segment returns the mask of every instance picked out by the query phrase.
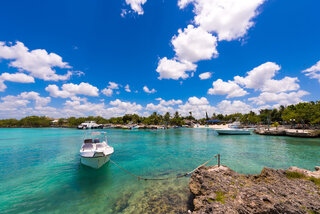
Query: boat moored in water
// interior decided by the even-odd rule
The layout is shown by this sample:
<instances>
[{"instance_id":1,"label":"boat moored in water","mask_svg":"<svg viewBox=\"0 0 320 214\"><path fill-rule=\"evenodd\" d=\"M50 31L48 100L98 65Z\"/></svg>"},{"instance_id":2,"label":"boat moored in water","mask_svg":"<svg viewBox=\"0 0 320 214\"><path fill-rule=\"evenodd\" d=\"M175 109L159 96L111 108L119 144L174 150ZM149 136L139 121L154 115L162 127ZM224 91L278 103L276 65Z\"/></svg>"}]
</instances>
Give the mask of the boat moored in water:
<instances>
[{"instance_id":1,"label":"boat moored in water","mask_svg":"<svg viewBox=\"0 0 320 214\"><path fill-rule=\"evenodd\" d=\"M110 156L112 155L114 151L113 147L109 146L107 142L106 132L93 132L89 133L85 133L84 141L80 150L81 162L84 165L97 169L104 165L106 163L110 160Z\"/></svg>"},{"instance_id":2,"label":"boat moored in water","mask_svg":"<svg viewBox=\"0 0 320 214\"><path fill-rule=\"evenodd\" d=\"M103 127L103 125L102 124L98 124L94 121L87 121L83 123L80 124L80 126L79 124L77 128L80 129L102 129Z\"/></svg>"},{"instance_id":3,"label":"boat moored in water","mask_svg":"<svg viewBox=\"0 0 320 214\"><path fill-rule=\"evenodd\" d=\"M236 121L228 126L228 128L219 129L215 129L216 132L220 135L251 135L251 130L247 129L241 128L241 123Z\"/></svg>"}]
</instances>

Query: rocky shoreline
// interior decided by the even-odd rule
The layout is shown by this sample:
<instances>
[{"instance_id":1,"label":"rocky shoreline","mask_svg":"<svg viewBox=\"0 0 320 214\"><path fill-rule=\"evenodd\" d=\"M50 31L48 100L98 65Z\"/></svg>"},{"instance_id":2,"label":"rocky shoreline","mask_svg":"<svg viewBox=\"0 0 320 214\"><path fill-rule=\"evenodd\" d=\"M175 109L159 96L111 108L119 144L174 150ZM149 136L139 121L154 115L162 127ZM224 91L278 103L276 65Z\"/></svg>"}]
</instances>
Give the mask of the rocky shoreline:
<instances>
[{"instance_id":1,"label":"rocky shoreline","mask_svg":"<svg viewBox=\"0 0 320 214\"><path fill-rule=\"evenodd\" d=\"M274 129L256 129L254 132L257 134L262 135L281 136L302 137L309 138L313 138L320 137L320 131L311 130L285 129L276 129L272 128Z\"/></svg>"},{"instance_id":2,"label":"rocky shoreline","mask_svg":"<svg viewBox=\"0 0 320 214\"><path fill-rule=\"evenodd\" d=\"M278 169L264 168L259 175L243 175L236 172L225 166L210 166L208 167L202 167L193 173L190 179L189 187L194 197L193 202L194 208L192 213L196 214L209 213L297 213L320 213L320 168L316 166L316 171L310 171L291 166L288 170Z\"/></svg>"}]
</instances>

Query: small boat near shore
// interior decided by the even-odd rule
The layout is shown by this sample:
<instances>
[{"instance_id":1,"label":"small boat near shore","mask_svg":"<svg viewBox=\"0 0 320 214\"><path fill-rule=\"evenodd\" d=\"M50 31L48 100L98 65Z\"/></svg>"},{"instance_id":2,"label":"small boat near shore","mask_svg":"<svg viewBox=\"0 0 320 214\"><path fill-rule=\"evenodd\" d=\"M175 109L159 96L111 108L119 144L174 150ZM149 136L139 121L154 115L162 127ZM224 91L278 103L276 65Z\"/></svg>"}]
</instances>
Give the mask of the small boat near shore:
<instances>
[{"instance_id":1,"label":"small boat near shore","mask_svg":"<svg viewBox=\"0 0 320 214\"><path fill-rule=\"evenodd\" d=\"M215 129L216 132L220 135L251 135L251 130L243 128L241 128L241 126L240 122L234 122L228 126L228 128L219 129Z\"/></svg>"},{"instance_id":2,"label":"small boat near shore","mask_svg":"<svg viewBox=\"0 0 320 214\"><path fill-rule=\"evenodd\" d=\"M92 132L88 134L87 133L85 134L84 141L80 150L81 162L84 165L97 169L104 165L106 163L110 160L110 156L112 155L114 151L113 147L109 146L107 142L106 132Z\"/></svg>"},{"instance_id":3,"label":"small boat near shore","mask_svg":"<svg viewBox=\"0 0 320 214\"><path fill-rule=\"evenodd\" d=\"M80 126L79 124L77 128L80 129L102 129L103 127L103 125L102 124L98 124L94 121L87 121L83 123L80 124Z\"/></svg>"}]
</instances>

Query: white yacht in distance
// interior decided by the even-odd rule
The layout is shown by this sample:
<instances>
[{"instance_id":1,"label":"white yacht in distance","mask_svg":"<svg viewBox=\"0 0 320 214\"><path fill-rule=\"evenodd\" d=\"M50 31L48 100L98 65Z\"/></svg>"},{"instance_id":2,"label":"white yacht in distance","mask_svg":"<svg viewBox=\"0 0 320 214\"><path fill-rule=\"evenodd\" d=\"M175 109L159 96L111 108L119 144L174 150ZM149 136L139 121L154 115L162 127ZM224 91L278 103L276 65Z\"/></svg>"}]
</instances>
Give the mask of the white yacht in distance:
<instances>
[{"instance_id":1,"label":"white yacht in distance","mask_svg":"<svg viewBox=\"0 0 320 214\"><path fill-rule=\"evenodd\" d=\"M114 151L113 147L109 146L107 142L106 132L92 132L87 134L85 134L84 141L80 150L81 162L84 165L94 168L98 169L110 160L110 156L112 155Z\"/></svg>"},{"instance_id":2,"label":"white yacht in distance","mask_svg":"<svg viewBox=\"0 0 320 214\"><path fill-rule=\"evenodd\" d=\"M82 122L79 126L78 124L78 129L96 129L103 128L103 125L102 124L98 124L94 121L87 121L83 123Z\"/></svg>"},{"instance_id":3,"label":"white yacht in distance","mask_svg":"<svg viewBox=\"0 0 320 214\"><path fill-rule=\"evenodd\" d=\"M248 129L241 128L240 125L241 125L240 122L237 121L233 123L228 126L228 128L219 129L215 129L216 132L220 135L251 135L251 131Z\"/></svg>"}]
</instances>

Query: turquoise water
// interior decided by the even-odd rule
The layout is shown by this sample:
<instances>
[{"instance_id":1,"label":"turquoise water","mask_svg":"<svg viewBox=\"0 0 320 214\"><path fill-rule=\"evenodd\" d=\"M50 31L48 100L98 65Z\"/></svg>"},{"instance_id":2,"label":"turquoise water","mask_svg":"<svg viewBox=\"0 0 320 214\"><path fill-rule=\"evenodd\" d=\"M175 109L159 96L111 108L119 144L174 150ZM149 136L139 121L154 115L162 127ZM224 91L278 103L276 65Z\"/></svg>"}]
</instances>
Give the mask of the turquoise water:
<instances>
[{"instance_id":1,"label":"turquoise water","mask_svg":"<svg viewBox=\"0 0 320 214\"><path fill-rule=\"evenodd\" d=\"M79 150L81 146L84 131L73 129L43 128L45 129L0 129L0 213L144 213L175 213L188 209L187 202L189 198L188 183L188 178L165 181L140 181L128 175L110 163L97 170L82 166L79 161ZM203 163L214 155L220 152L222 164L226 165L240 173L253 174L259 173L264 166L276 168L287 168L292 165L312 170L314 166L320 165L320 139L310 139L253 135L249 136L217 136L213 130L207 129L175 129L151 131L107 129L109 142L115 149L112 159L118 164L136 174L148 177L158 176L163 177L175 175L189 171Z\"/></svg>"}]
</instances>

